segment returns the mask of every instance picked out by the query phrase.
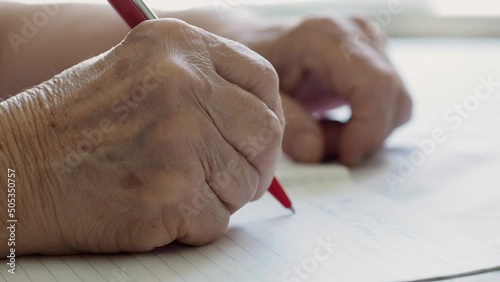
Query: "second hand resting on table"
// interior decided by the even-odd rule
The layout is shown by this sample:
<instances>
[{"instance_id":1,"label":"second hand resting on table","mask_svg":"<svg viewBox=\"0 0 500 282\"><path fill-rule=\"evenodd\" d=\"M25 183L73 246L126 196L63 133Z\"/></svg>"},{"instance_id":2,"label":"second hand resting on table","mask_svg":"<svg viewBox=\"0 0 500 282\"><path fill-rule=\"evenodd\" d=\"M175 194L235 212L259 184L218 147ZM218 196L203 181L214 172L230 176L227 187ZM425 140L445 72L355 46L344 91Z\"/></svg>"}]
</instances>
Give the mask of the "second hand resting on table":
<instances>
[{"instance_id":1,"label":"second hand resting on table","mask_svg":"<svg viewBox=\"0 0 500 282\"><path fill-rule=\"evenodd\" d=\"M13 48L10 42L2 42L0 94L11 97L0 104L0 167L2 171L12 168L18 172L17 215L20 221L17 231L17 254L63 254L89 252L147 251L175 240L194 245L201 245L215 239L225 231L231 214L250 201L257 199L265 192L273 176L281 146L292 159L306 163L336 158L346 165L354 165L379 148L392 130L410 118L411 102L403 84L384 53L385 42L382 36L369 32L367 21L357 18L312 18L290 23L257 24L258 20L249 17L244 20L218 19L210 11L198 10L163 15L184 20L161 20L143 23L125 36L127 28L108 6L67 4L33 42ZM35 11L38 7L13 4L1 4L2 33L18 29L18 19ZM346 124L312 116L347 103L352 108L352 117ZM105 22L80 26L79 22L97 16ZM0 256L5 257L9 250L2 244ZM7 216L2 208L0 221L5 224ZM67 51L54 51L54 46L66 46ZM2 185L1 197L8 193ZM64 72L52 77L53 70ZM17 93L33 84L39 85ZM96 57L80 62L92 54ZM0 181L8 183L2 173Z\"/></svg>"}]
</instances>

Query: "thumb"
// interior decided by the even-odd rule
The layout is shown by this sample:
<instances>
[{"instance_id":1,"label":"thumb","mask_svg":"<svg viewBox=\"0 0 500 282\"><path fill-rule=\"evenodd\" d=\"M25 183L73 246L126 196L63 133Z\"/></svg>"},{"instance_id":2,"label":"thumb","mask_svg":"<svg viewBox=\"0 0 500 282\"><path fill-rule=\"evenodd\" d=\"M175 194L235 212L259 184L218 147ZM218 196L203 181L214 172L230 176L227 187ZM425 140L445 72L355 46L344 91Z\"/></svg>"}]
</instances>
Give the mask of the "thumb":
<instances>
[{"instance_id":1,"label":"thumb","mask_svg":"<svg viewBox=\"0 0 500 282\"><path fill-rule=\"evenodd\" d=\"M294 160L300 162L313 163L321 161L323 157L324 147L324 138L322 130L318 122L299 104L290 97L286 95L282 95L282 99L286 122L283 143L283 148L286 154Z\"/></svg>"}]
</instances>

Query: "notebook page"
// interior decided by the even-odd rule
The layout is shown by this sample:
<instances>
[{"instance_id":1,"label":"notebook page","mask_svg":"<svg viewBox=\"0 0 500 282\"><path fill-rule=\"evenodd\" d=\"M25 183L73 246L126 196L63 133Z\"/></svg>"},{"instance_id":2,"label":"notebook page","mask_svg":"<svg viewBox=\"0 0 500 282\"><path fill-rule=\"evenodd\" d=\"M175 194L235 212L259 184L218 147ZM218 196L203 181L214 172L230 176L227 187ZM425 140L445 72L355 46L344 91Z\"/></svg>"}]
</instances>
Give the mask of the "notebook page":
<instances>
[{"instance_id":1,"label":"notebook page","mask_svg":"<svg viewBox=\"0 0 500 282\"><path fill-rule=\"evenodd\" d=\"M269 194L244 208L233 217L227 232L220 240L206 246L195 248L174 244L149 253L137 254L95 255L52 257L28 257L19 259L18 275L7 275L5 262L1 264L2 279L9 281L231 281L404 281L458 273L494 266L500 262L500 255L483 244L444 228L432 219L410 211L381 196L352 186L345 168L335 166L309 167L281 166L278 176L293 199L297 213L293 215L278 204Z\"/></svg>"}]
</instances>

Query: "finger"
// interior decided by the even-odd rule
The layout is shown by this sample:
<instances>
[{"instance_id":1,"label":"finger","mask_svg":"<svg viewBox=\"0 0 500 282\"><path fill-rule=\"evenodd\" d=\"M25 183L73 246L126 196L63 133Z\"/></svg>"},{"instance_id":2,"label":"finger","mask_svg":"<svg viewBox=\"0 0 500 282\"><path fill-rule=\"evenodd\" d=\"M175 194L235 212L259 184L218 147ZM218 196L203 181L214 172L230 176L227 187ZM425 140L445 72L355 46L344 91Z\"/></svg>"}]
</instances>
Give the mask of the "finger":
<instances>
[{"instance_id":1,"label":"finger","mask_svg":"<svg viewBox=\"0 0 500 282\"><path fill-rule=\"evenodd\" d=\"M394 128L400 126L404 124L410 120L412 116L413 104L412 100L403 82L400 80L401 89L400 94L398 97L397 106L398 104L397 110L395 122Z\"/></svg>"},{"instance_id":2,"label":"finger","mask_svg":"<svg viewBox=\"0 0 500 282\"><path fill-rule=\"evenodd\" d=\"M358 75L362 75L366 77L356 79L354 82L347 82L354 86L345 88L341 86L337 93L339 93L344 96L351 108L351 117L347 123L340 132L340 160L345 164L350 166L358 164L367 155L380 148L385 139L395 127L396 115L398 108L397 101L401 85L395 80L395 75L386 63L378 61L379 65L365 59L360 58L358 62L352 64L357 66L350 72L351 80Z\"/></svg>"},{"instance_id":3,"label":"finger","mask_svg":"<svg viewBox=\"0 0 500 282\"><path fill-rule=\"evenodd\" d=\"M352 18L353 22L357 25L359 29L368 40L367 41L375 50L379 51L380 55L388 62L390 61L386 54L385 50L387 39L385 32L375 23L368 18L361 16L353 16ZM412 101L406 88L402 80L398 78L398 83L400 87L400 95L398 95L397 110L394 127L397 127L407 122L411 118L412 108Z\"/></svg>"},{"instance_id":4,"label":"finger","mask_svg":"<svg viewBox=\"0 0 500 282\"><path fill-rule=\"evenodd\" d=\"M318 44L314 45L317 50L308 60L307 67L328 84L329 94L343 96L351 106L352 116L341 133L340 140L340 160L347 165L354 165L360 162L365 155L380 147L383 141L387 137L394 127L397 108L396 102L401 89L397 77L389 63L376 51L368 45L358 52L350 53L349 61L347 61L337 38L327 36L327 37L314 39Z\"/></svg>"},{"instance_id":5,"label":"finger","mask_svg":"<svg viewBox=\"0 0 500 282\"><path fill-rule=\"evenodd\" d=\"M368 18L363 16L353 16L352 19L359 29L362 34L362 37L366 36L368 42L375 50L379 51L379 53L388 63L390 60L386 54L385 50L387 39L385 32L375 23ZM412 108L412 101L406 88L402 80L398 78L397 81L400 87L400 95L398 95L397 110L394 127L400 126L405 123L411 118Z\"/></svg>"},{"instance_id":6,"label":"finger","mask_svg":"<svg viewBox=\"0 0 500 282\"><path fill-rule=\"evenodd\" d=\"M216 129L214 124L204 118L204 114L194 108L196 106L186 104L181 107L177 114L169 117L170 122L158 127L144 142L148 142L152 151L148 153L155 155L160 159L167 160L167 164L176 164L175 170L167 165L160 178L156 182L159 187L167 185L169 189L160 191L156 196L167 200L172 208L168 209L165 220L177 220L176 229L170 231L171 237L178 238L180 242L195 245L201 245L213 240L221 235L227 226L230 214L240 208L251 199L255 192L259 178L256 170L230 145L223 138ZM171 148L177 148L188 146L192 149L172 151ZM197 166L183 164L200 163ZM152 163L157 163L157 159L151 159Z\"/></svg>"},{"instance_id":7,"label":"finger","mask_svg":"<svg viewBox=\"0 0 500 282\"><path fill-rule=\"evenodd\" d=\"M319 162L323 158L324 142L323 134L319 124L305 109L295 101L286 95L283 95L282 98L284 111L285 111L286 124L283 142L283 148L286 154L296 161L310 163L314 163Z\"/></svg>"},{"instance_id":8,"label":"finger","mask_svg":"<svg viewBox=\"0 0 500 282\"><path fill-rule=\"evenodd\" d=\"M387 39L384 31L379 24L363 16L358 15L351 17L353 21L359 29L362 34L361 36L365 36L370 44L378 51L385 56L385 50Z\"/></svg>"},{"instance_id":9,"label":"finger","mask_svg":"<svg viewBox=\"0 0 500 282\"><path fill-rule=\"evenodd\" d=\"M238 210L254 198L257 192L260 180L259 171L243 156L232 146L228 143L220 133L214 128L215 135L205 141L207 148L201 154L200 158L205 174L207 184L221 202L223 202L228 210L232 214ZM213 126L213 124L209 124L208 127Z\"/></svg>"},{"instance_id":10,"label":"finger","mask_svg":"<svg viewBox=\"0 0 500 282\"><path fill-rule=\"evenodd\" d=\"M256 96L260 99L276 114L283 126L284 124L283 115L279 93L279 79L275 69L268 61L255 52L243 45L233 41L212 35L208 49L217 73L226 80L242 88Z\"/></svg>"},{"instance_id":11,"label":"finger","mask_svg":"<svg viewBox=\"0 0 500 282\"><path fill-rule=\"evenodd\" d=\"M195 189L189 200L179 207L180 216L181 220L179 229L180 231L177 241L187 244L197 246L204 245L213 241L220 237L226 231L230 217L230 212L227 208L217 197L207 184L197 190Z\"/></svg>"},{"instance_id":12,"label":"finger","mask_svg":"<svg viewBox=\"0 0 500 282\"><path fill-rule=\"evenodd\" d=\"M189 105L185 104L176 114L169 117L169 123L155 131L151 135L153 141L151 147L155 150L149 153L162 157L168 158L168 162L180 165L179 160L185 161L194 158L191 163L199 163L199 167L184 167L185 175L194 175L202 178L203 183L187 183L180 184L168 183L174 187L192 187L197 188L207 183L219 200L224 203L229 212L233 213L254 198L261 178L260 173L228 140L217 127L216 122L209 117L194 104ZM176 150L172 152L171 148L178 148L189 146L189 150ZM258 100L255 96L249 95L250 99ZM228 131L232 133L231 126ZM185 177L194 178L193 176Z\"/></svg>"},{"instance_id":13,"label":"finger","mask_svg":"<svg viewBox=\"0 0 500 282\"><path fill-rule=\"evenodd\" d=\"M331 93L330 94L331 90L325 88L322 84L323 84L316 75L311 74L313 73L308 73L303 76L301 84L294 90L292 95L294 100L300 104L303 108L309 112L314 113L320 113L334 109L342 106L347 104L346 99L335 93Z\"/></svg>"},{"instance_id":14,"label":"finger","mask_svg":"<svg viewBox=\"0 0 500 282\"><path fill-rule=\"evenodd\" d=\"M254 193L253 199L260 197L268 188L272 180L273 175L276 168L277 157L281 151L281 146L283 130L280 122L272 111L257 97L235 85L228 83L221 78L218 86L210 95L206 95L204 109L206 110L211 121L215 126L225 142L229 144L255 168L258 173L258 182L257 189Z\"/></svg>"},{"instance_id":15,"label":"finger","mask_svg":"<svg viewBox=\"0 0 500 282\"><path fill-rule=\"evenodd\" d=\"M349 103L352 110L352 117L341 131L340 148L340 160L347 165L356 165L368 154L380 148L384 140L390 133L394 127L397 106L396 103L399 87L394 81L393 76L388 72L380 71L374 73L374 79L370 82L372 87L359 87L358 90L351 94L349 98Z\"/></svg>"}]
</instances>

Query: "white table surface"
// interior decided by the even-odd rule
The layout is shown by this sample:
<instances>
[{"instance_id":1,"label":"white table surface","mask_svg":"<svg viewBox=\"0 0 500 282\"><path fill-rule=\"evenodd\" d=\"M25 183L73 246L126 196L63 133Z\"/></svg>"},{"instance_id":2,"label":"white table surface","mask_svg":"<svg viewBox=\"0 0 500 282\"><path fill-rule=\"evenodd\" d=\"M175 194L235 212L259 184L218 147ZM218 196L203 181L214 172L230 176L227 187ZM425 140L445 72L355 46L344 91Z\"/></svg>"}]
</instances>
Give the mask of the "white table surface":
<instances>
[{"instance_id":1,"label":"white table surface","mask_svg":"<svg viewBox=\"0 0 500 282\"><path fill-rule=\"evenodd\" d=\"M492 75L494 81L500 82L500 40L488 39L392 39L389 48L392 60L401 72L411 91L415 101L414 118L409 124L395 132L388 141L385 149L360 167L351 171L354 181L365 189L369 189L431 216L460 232L488 243L500 252L500 187L498 179L500 175L500 86L496 87L490 98L480 102L476 110L468 112L470 116L463 119L463 124L456 129L443 119L443 114L456 103L461 104L468 96L473 95L480 76L485 77ZM443 129L448 139L443 143L436 145L435 151L426 158L421 165L415 167L414 172L398 185L391 187L385 177L388 171L396 172L402 158L408 160L409 156L418 149L415 140L429 138L436 127ZM447 281L500 281L500 271L488 274Z\"/></svg>"}]
</instances>

